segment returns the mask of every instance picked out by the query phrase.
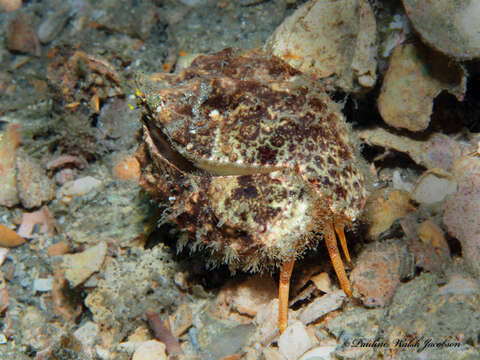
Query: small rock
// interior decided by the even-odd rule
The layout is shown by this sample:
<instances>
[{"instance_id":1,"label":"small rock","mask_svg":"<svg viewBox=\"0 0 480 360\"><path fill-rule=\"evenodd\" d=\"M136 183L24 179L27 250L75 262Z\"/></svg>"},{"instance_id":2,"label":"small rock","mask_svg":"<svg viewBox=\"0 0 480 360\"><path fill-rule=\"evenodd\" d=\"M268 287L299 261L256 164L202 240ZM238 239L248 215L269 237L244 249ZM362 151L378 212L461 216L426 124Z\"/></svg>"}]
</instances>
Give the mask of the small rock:
<instances>
[{"instance_id":1,"label":"small rock","mask_svg":"<svg viewBox=\"0 0 480 360\"><path fill-rule=\"evenodd\" d=\"M3 265L4 262L8 254L9 250L9 249L4 247L0 247L0 266Z\"/></svg>"},{"instance_id":2,"label":"small rock","mask_svg":"<svg viewBox=\"0 0 480 360\"><path fill-rule=\"evenodd\" d=\"M56 170L68 167L75 167L79 169L84 169L86 165L85 161L82 159L76 156L70 155L60 155L47 163L46 168L49 170Z\"/></svg>"},{"instance_id":3,"label":"small rock","mask_svg":"<svg viewBox=\"0 0 480 360\"><path fill-rule=\"evenodd\" d=\"M73 181L77 178L77 173L76 169L64 168L66 169L62 169L55 174L55 180L56 184L61 186L67 183L68 182Z\"/></svg>"},{"instance_id":4,"label":"small rock","mask_svg":"<svg viewBox=\"0 0 480 360\"><path fill-rule=\"evenodd\" d=\"M92 192L97 191L101 188L102 182L90 176L86 176L67 183L59 190L62 195L68 197L77 197L84 196Z\"/></svg>"},{"instance_id":5,"label":"small rock","mask_svg":"<svg viewBox=\"0 0 480 360\"><path fill-rule=\"evenodd\" d=\"M230 356L236 356L245 345L255 328L250 324L241 324L229 329L226 329L220 333L219 333L217 337L212 339L209 345L204 348L205 359L221 359Z\"/></svg>"},{"instance_id":6,"label":"small rock","mask_svg":"<svg viewBox=\"0 0 480 360\"><path fill-rule=\"evenodd\" d=\"M458 191L454 194L447 196L444 205L443 221L449 233L460 241L462 248L462 254L465 261L470 268L480 277L480 202L477 200L480 199L480 159L476 157L466 157L457 163L454 168L455 173L458 185Z\"/></svg>"},{"instance_id":7,"label":"small rock","mask_svg":"<svg viewBox=\"0 0 480 360\"><path fill-rule=\"evenodd\" d=\"M167 358L165 350L165 344L155 340L150 340L143 343L138 347L133 355L132 360L166 360Z\"/></svg>"},{"instance_id":8,"label":"small rock","mask_svg":"<svg viewBox=\"0 0 480 360\"><path fill-rule=\"evenodd\" d=\"M265 347L263 350L263 355L265 359L266 360L285 360L285 358L277 349L270 347Z\"/></svg>"},{"instance_id":9,"label":"small rock","mask_svg":"<svg viewBox=\"0 0 480 360\"><path fill-rule=\"evenodd\" d=\"M49 246L48 251L49 256L57 256L66 254L70 251L71 247L69 242L64 241L60 241L57 243L53 244Z\"/></svg>"},{"instance_id":10,"label":"small rock","mask_svg":"<svg viewBox=\"0 0 480 360\"><path fill-rule=\"evenodd\" d=\"M217 303L219 306L223 302L229 309L231 308L239 313L253 317L256 315L259 309L268 303L277 296L277 287L273 278L267 275L253 275L243 282L234 281L226 285L222 290L217 299Z\"/></svg>"},{"instance_id":11,"label":"small rock","mask_svg":"<svg viewBox=\"0 0 480 360\"><path fill-rule=\"evenodd\" d=\"M434 271L439 270L450 261L450 250L443 232L437 224L430 220L425 220L417 227L416 231L420 240L429 251L426 253L420 254L415 251L415 246L409 245L409 250L415 254L416 264L417 265L429 271ZM427 254L432 252L434 254ZM430 260L430 265L428 262Z\"/></svg>"},{"instance_id":12,"label":"small rock","mask_svg":"<svg viewBox=\"0 0 480 360\"><path fill-rule=\"evenodd\" d=\"M53 12L47 15L38 28L37 33L39 39L41 43L46 44L50 42L56 38L61 32L64 28L69 18L70 9L58 9Z\"/></svg>"},{"instance_id":13,"label":"small rock","mask_svg":"<svg viewBox=\"0 0 480 360\"><path fill-rule=\"evenodd\" d=\"M0 224L0 246L7 247L16 247L21 245L25 243L26 241L25 239L9 228L7 226Z\"/></svg>"},{"instance_id":14,"label":"small rock","mask_svg":"<svg viewBox=\"0 0 480 360\"><path fill-rule=\"evenodd\" d=\"M24 212L22 218L22 222L17 232L21 236L27 239L31 239L34 238L34 233L35 229L39 234L44 234L48 236L53 236L55 229L55 225L53 217L45 205L42 209L30 213ZM39 226L38 230L35 226Z\"/></svg>"},{"instance_id":15,"label":"small rock","mask_svg":"<svg viewBox=\"0 0 480 360\"><path fill-rule=\"evenodd\" d=\"M332 287L331 280L329 276L326 272L322 272L322 273L315 275L311 277L311 281L313 282L317 289L325 293L329 293L332 291Z\"/></svg>"},{"instance_id":16,"label":"small rock","mask_svg":"<svg viewBox=\"0 0 480 360\"><path fill-rule=\"evenodd\" d=\"M346 296L343 290L338 290L320 297L316 299L305 308L301 313L299 317L299 320L306 325L310 323L315 321L326 314L337 309L341 307Z\"/></svg>"},{"instance_id":17,"label":"small rock","mask_svg":"<svg viewBox=\"0 0 480 360\"><path fill-rule=\"evenodd\" d=\"M118 6L116 2L110 2L99 4L99 13L95 20L99 25L110 33L121 33L144 40L148 39L158 20L158 9L150 2L138 2L130 0L124 0L122 4L123 8L129 11L119 11ZM138 23L138 19L142 19L142 21Z\"/></svg>"},{"instance_id":18,"label":"small rock","mask_svg":"<svg viewBox=\"0 0 480 360\"><path fill-rule=\"evenodd\" d=\"M95 272L99 271L106 255L107 247L106 242L100 242L98 245L91 247L83 252L70 255L71 254L63 255L63 262L62 266L65 272L65 277L73 288L77 286L86 280Z\"/></svg>"},{"instance_id":19,"label":"small rock","mask_svg":"<svg viewBox=\"0 0 480 360\"><path fill-rule=\"evenodd\" d=\"M33 286L33 290L36 292L47 292L53 290L54 281L53 277L48 277L50 278L36 278L34 281Z\"/></svg>"},{"instance_id":20,"label":"small rock","mask_svg":"<svg viewBox=\"0 0 480 360\"><path fill-rule=\"evenodd\" d=\"M133 156L125 156L116 160L113 169L113 174L116 179L133 181L138 183L140 178L140 165L137 159Z\"/></svg>"},{"instance_id":21,"label":"small rock","mask_svg":"<svg viewBox=\"0 0 480 360\"><path fill-rule=\"evenodd\" d=\"M480 57L480 24L478 20L480 17L480 5L479 1L463 0L456 1L444 0L427 1L409 0L402 0L406 12L415 29L419 32L423 40L431 46L444 53L452 57L463 60L467 60Z\"/></svg>"},{"instance_id":22,"label":"small rock","mask_svg":"<svg viewBox=\"0 0 480 360\"><path fill-rule=\"evenodd\" d=\"M193 318L191 309L189 305L185 304L181 304L170 318L171 330L173 335L178 338L185 333L192 324L192 318Z\"/></svg>"},{"instance_id":23,"label":"small rock","mask_svg":"<svg viewBox=\"0 0 480 360\"><path fill-rule=\"evenodd\" d=\"M0 314L3 314L6 310L8 308L9 302L8 290L6 289L0 289Z\"/></svg>"},{"instance_id":24,"label":"small rock","mask_svg":"<svg viewBox=\"0 0 480 360\"><path fill-rule=\"evenodd\" d=\"M433 101L444 89L456 96L458 100L462 101L466 91L466 77L464 69L459 65L451 62L450 58L435 54L422 45L406 44L398 46L394 51L378 98L378 109L383 119L387 124L396 128L403 128L413 131L421 131L428 127L433 107Z\"/></svg>"},{"instance_id":25,"label":"small rock","mask_svg":"<svg viewBox=\"0 0 480 360\"><path fill-rule=\"evenodd\" d=\"M369 223L368 235L373 238L377 238L381 233L389 229L395 220L406 216L411 212L415 210L415 208L410 202L409 194L407 192L399 190L392 190L387 188L372 192L365 208L365 214L368 225Z\"/></svg>"},{"instance_id":26,"label":"small rock","mask_svg":"<svg viewBox=\"0 0 480 360\"><path fill-rule=\"evenodd\" d=\"M458 342L460 346L449 354L448 359L456 358L460 359L475 358L475 356L454 356L457 352L461 352L463 347L469 342L480 333L480 296L478 282L466 274L457 273L449 278L447 284L439 287L439 278L434 274L424 272L412 280L402 284L398 289L387 313L383 313L386 319L381 325L383 338L392 343L399 338L409 338L430 339L434 342L444 339L454 342ZM422 351L424 359L434 359L438 358L439 351L444 352L446 348L441 349L435 348L428 348Z\"/></svg>"},{"instance_id":27,"label":"small rock","mask_svg":"<svg viewBox=\"0 0 480 360\"><path fill-rule=\"evenodd\" d=\"M254 324L256 324L257 328L256 332L258 341L266 345L273 341L278 333L278 319L279 299L273 299L270 303L264 306L258 311L257 315L254 320Z\"/></svg>"},{"instance_id":28,"label":"small rock","mask_svg":"<svg viewBox=\"0 0 480 360\"><path fill-rule=\"evenodd\" d=\"M417 182L411 194L411 198L416 201L422 204L432 204L437 203L443 201L446 196L455 193L457 190L457 186L456 182L451 180L447 178L438 176L433 173L427 172L420 177Z\"/></svg>"},{"instance_id":29,"label":"small rock","mask_svg":"<svg viewBox=\"0 0 480 360\"><path fill-rule=\"evenodd\" d=\"M284 333L280 337L278 340L278 344L280 353L288 360L296 360L303 354L312 347L313 344L305 326L301 321L295 321L285 329Z\"/></svg>"},{"instance_id":30,"label":"small rock","mask_svg":"<svg viewBox=\"0 0 480 360\"><path fill-rule=\"evenodd\" d=\"M374 14L368 2L363 0L319 1L315 0L302 5L277 28L266 44L266 49L299 70L316 78L329 79L329 82L347 92L358 92L365 88L371 88L376 83L376 26Z\"/></svg>"},{"instance_id":31,"label":"small rock","mask_svg":"<svg viewBox=\"0 0 480 360\"><path fill-rule=\"evenodd\" d=\"M335 350L337 346L319 346L315 348L310 350L302 356L299 360L328 360L332 359L332 354Z\"/></svg>"},{"instance_id":32,"label":"small rock","mask_svg":"<svg viewBox=\"0 0 480 360\"><path fill-rule=\"evenodd\" d=\"M16 149L19 143L20 134L18 125L14 124L7 127L7 131L0 134L0 205L10 207L19 203L16 185L16 176L15 159Z\"/></svg>"},{"instance_id":33,"label":"small rock","mask_svg":"<svg viewBox=\"0 0 480 360\"><path fill-rule=\"evenodd\" d=\"M10 12L20 9L22 6L22 0L0 0L0 4L3 8L5 11Z\"/></svg>"},{"instance_id":34,"label":"small rock","mask_svg":"<svg viewBox=\"0 0 480 360\"><path fill-rule=\"evenodd\" d=\"M5 39L7 49L12 52L19 52L37 56L41 56L41 44L33 28L35 20L32 16L22 12L17 14L9 23L7 26Z\"/></svg>"},{"instance_id":35,"label":"small rock","mask_svg":"<svg viewBox=\"0 0 480 360\"><path fill-rule=\"evenodd\" d=\"M410 182L406 181L402 178L402 173L398 170L394 170L392 178L392 186L394 189L401 190L405 191L410 193L413 189L415 185Z\"/></svg>"},{"instance_id":36,"label":"small rock","mask_svg":"<svg viewBox=\"0 0 480 360\"><path fill-rule=\"evenodd\" d=\"M362 252L358 258L356 265L350 276L353 288L360 296L363 303L368 307L382 307L388 304L394 295L396 289L400 283L400 269L402 258L402 254L406 254L406 250L404 246L398 242L386 241L388 242L374 243L368 246Z\"/></svg>"},{"instance_id":37,"label":"small rock","mask_svg":"<svg viewBox=\"0 0 480 360\"><path fill-rule=\"evenodd\" d=\"M44 203L52 200L55 194L53 182L48 178L40 164L35 160L31 158L23 151L17 151L16 164L17 173L16 182L18 191L18 195L22 204L25 208L29 209L41 206Z\"/></svg>"},{"instance_id":38,"label":"small rock","mask_svg":"<svg viewBox=\"0 0 480 360\"><path fill-rule=\"evenodd\" d=\"M88 321L77 329L72 335L82 344L84 348L92 347L96 342L99 331L98 325L92 321Z\"/></svg>"}]
</instances>

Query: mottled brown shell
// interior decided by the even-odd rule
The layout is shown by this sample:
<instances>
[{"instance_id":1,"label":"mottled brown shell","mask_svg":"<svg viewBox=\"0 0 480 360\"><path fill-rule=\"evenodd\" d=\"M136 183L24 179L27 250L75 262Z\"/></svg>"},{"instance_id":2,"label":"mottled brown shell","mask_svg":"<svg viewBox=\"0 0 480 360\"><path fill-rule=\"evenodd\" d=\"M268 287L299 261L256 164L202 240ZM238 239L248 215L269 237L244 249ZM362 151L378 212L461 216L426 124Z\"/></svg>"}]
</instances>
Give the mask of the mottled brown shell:
<instances>
[{"instance_id":1,"label":"mottled brown shell","mask_svg":"<svg viewBox=\"0 0 480 360\"><path fill-rule=\"evenodd\" d=\"M276 264L283 259L300 256L307 248L315 246L318 238L313 232L320 229L324 219L348 226L357 217L365 202L364 180L359 170L350 131L337 107L322 89L279 58L269 57L258 51L239 53L229 48L216 54L198 57L191 66L178 74L157 77L152 81L144 81L143 93L139 100L145 109L143 117L145 142L137 154L142 166L142 186L157 198L169 198L172 204L172 219L185 230L194 247L204 248L209 252L213 263L227 263L233 271L238 268L254 271Z\"/></svg>"}]
</instances>

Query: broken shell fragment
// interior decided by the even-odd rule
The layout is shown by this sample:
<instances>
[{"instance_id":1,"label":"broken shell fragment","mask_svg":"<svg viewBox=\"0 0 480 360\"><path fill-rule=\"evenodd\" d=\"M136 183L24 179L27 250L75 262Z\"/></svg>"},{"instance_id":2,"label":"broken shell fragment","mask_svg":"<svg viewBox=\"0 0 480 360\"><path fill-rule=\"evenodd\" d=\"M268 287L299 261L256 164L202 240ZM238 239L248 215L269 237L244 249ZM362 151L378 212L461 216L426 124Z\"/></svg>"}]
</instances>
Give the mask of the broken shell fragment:
<instances>
[{"instance_id":1,"label":"broken shell fragment","mask_svg":"<svg viewBox=\"0 0 480 360\"><path fill-rule=\"evenodd\" d=\"M443 221L449 233L460 241L462 248L462 252L466 265L478 275L480 275L480 203L478 200L480 197L480 159L477 157L466 156L457 162L453 168L453 171L458 183L458 190L455 194L449 195L444 203L444 208Z\"/></svg>"},{"instance_id":2,"label":"broken shell fragment","mask_svg":"<svg viewBox=\"0 0 480 360\"><path fill-rule=\"evenodd\" d=\"M429 125L432 112L434 99L444 90L454 95L461 102L466 92L466 75L462 67L441 54L435 53L421 45L406 44L398 46L394 51L382 87L378 100L378 109L383 119L387 124L396 128L403 128L413 131L425 130Z\"/></svg>"},{"instance_id":3,"label":"broken shell fragment","mask_svg":"<svg viewBox=\"0 0 480 360\"><path fill-rule=\"evenodd\" d=\"M376 24L373 12L367 1L363 0L344 0L340 1L314 1L304 4L280 25L266 43L265 49L275 55L279 57L297 69L316 78L326 79L328 85L332 85L346 91L358 92L373 87L376 81L376 56L377 52L376 37Z\"/></svg>"},{"instance_id":4,"label":"broken shell fragment","mask_svg":"<svg viewBox=\"0 0 480 360\"><path fill-rule=\"evenodd\" d=\"M25 239L20 236L13 230L12 230L6 226L0 224L0 246L5 247L16 247L21 245L25 243L26 241Z\"/></svg>"},{"instance_id":5,"label":"broken shell fragment","mask_svg":"<svg viewBox=\"0 0 480 360\"><path fill-rule=\"evenodd\" d=\"M480 17L480 1L462 0L457 1L445 0L402 0L406 12L414 27L426 43L445 54L460 60L469 60L480 56L480 23L478 20Z\"/></svg>"}]
</instances>

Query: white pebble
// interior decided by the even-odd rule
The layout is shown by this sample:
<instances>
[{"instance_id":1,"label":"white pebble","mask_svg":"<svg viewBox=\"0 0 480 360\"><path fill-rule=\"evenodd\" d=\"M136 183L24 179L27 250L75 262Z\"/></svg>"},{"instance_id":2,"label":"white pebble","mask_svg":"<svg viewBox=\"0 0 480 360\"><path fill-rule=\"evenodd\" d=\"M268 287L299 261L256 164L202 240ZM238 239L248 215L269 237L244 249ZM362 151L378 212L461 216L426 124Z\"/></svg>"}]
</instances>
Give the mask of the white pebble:
<instances>
[{"instance_id":1,"label":"white pebble","mask_svg":"<svg viewBox=\"0 0 480 360\"><path fill-rule=\"evenodd\" d=\"M96 340L99 331L98 326L97 324L91 321L88 321L79 328L73 333L74 337L85 347L89 347L93 346Z\"/></svg>"},{"instance_id":2,"label":"white pebble","mask_svg":"<svg viewBox=\"0 0 480 360\"><path fill-rule=\"evenodd\" d=\"M288 360L296 360L309 349L313 346L312 342L307 332L305 325L301 321L296 321L290 325L279 338L278 343L280 353Z\"/></svg>"},{"instance_id":3,"label":"white pebble","mask_svg":"<svg viewBox=\"0 0 480 360\"><path fill-rule=\"evenodd\" d=\"M53 277L49 277L47 278L37 278L35 279L33 284L33 288L35 292L47 292L52 290L53 289L54 281Z\"/></svg>"},{"instance_id":4,"label":"white pebble","mask_svg":"<svg viewBox=\"0 0 480 360\"><path fill-rule=\"evenodd\" d=\"M136 350L133 356L132 360L166 360L167 358L165 351L165 344L155 340L150 340L142 343Z\"/></svg>"},{"instance_id":5,"label":"white pebble","mask_svg":"<svg viewBox=\"0 0 480 360\"><path fill-rule=\"evenodd\" d=\"M101 181L90 176L86 176L75 180L74 181L70 181L64 184L60 190L63 195L68 196L83 196L95 190L98 190L102 185Z\"/></svg>"}]
</instances>

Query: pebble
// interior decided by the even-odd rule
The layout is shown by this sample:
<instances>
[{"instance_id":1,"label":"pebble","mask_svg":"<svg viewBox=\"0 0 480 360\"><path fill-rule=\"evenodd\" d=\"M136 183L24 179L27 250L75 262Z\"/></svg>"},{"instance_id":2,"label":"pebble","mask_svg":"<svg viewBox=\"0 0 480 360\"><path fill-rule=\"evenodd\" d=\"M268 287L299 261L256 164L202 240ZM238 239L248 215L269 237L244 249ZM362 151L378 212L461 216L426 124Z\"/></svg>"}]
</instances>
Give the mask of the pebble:
<instances>
[{"instance_id":1,"label":"pebble","mask_svg":"<svg viewBox=\"0 0 480 360\"><path fill-rule=\"evenodd\" d=\"M382 189L372 192L365 208L365 216L369 225L368 232L369 237L376 238L382 233L390 228L394 221L398 219L406 216L411 212L415 210L415 207L411 204L409 195L406 191L398 190L392 190L388 188L386 189Z\"/></svg>"},{"instance_id":2,"label":"pebble","mask_svg":"<svg viewBox=\"0 0 480 360\"><path fill-rule=\"evenodd\" d=\"M144 342L138 347L133 355L132 360L166 360L167 358L165 350L166 346L162 343L158 341L154 340L151 340Z\"/></svg>"},{"instance_id":3,"label":"pebble","mask_svg":"<svg viewBox=\"0 0 480 360\"><path fill-rule=\"evenodd\" d=\"M68 197L77 197L84 196L92 192L99 190L102 186L102 182L95 178L90 176L86 176L67 183L63 185L61 189L59 190L62 195Z\"/></svg>"},{"instance_id":4,"label":"pebble","mask_svg":"<svg viewBox=\"0 0 480 360\"><path fill-rule=\"evenodd\" d=\"M443 232L437 224L430 220L426 220L417 226L416 222L412 224L415 229L416 234L409 235L410 230L405 230L410 227L405 218L401 223L404 232L409 240L408 250L413 256L415 260L415 266L423 268L427 271L434 272L442 271L451 260L449 247Z\"/></svg>"},{"instance_id":5,"label":"pebble","mask_svg":"<svg viewBox=\"0 0 480 360\"><path fill-rule=\"evenodd\" d=\"M265 347L263 350L263 355L265 359L266 360L285 360L285 358L277 349L270 347Z\"/></svg>"},{"instance_id":6,"label":"pebble","mask_svg":"<svg viewBox=\"0 0 480 360\"><path fill-rule=\"evenodd\" d=\"M331 346L328 345L324 346L319 346L315 348L310 350L299 358L299 360L328 360L332 359L332 354L335 350L337 346Z\"/></svg>"},{"instance_id":7,"label":"pebble","mask_svg":"<svg viewBox=\"0 0 480 360\"><path fill-rule=\"evenodd\" d=\"M396 128L403 128L412 131L422 131L428 127L433 109L433 100L445 89L462 101L466 91L466 77L464 69L459 65L450 61L448 57L435 53L420 44L405 44L397 47L393 52L387 72L384 79L378 99L378 109L384 121L389 125Z\"/></svg>"},{"instance_id":8,"label":"pebble","mask_svg":"<svg viewBox=\"0 0 480 360\"><path fill-rule=\"evenodd\" d=\"M6 289L0 289L0 314L3 314L8 307L9 303L9 297L8 290Z\"/></svg>"},{"instance_id":9,"label":"pebble","mask_svg":"<svg viewBox=\"0 0 480 360\"><path fill-rule=\"evenodd\" d=\"M46 44L50 42L56 38L60 34L64 28L69 18L70 9L57 9L55 12L49 13L39 26L37 30L37 34L39 39L41 43Z\"/></svg>"},{"instance_id":10,"label":"pebble","mask_svg":"<svg viewBox=\"0 0 480 360\"><path fill-rule=\"evenodd\" d=\"M39 234L44 234L48 236L53 236L55 229L54 220L46 205L39 210L30 213L26 212L23 213L22 220L21 224L17 232L19 235L27 239L31 239L35 237L35 231Z\"/></svg>"},{"instance_id":11,"label":"pebble","mask_svg":"<svg viewBox=\"0 0 480 360\"><path fill-rule=\"evenodd\" d=\"M445 177L438 176L433 173L429 173L427 172L419 178L411 194L411 198L416 201L422 204L428 204L426 205L437 203L443 201L447 195L454 194L457 190L457 183Z\"/></svg>"},{"instance_id":12,"label":"pebble","mask_svg":"<svg viewBox=\"0 0 480 360\"><path fill-rule=\"evenodd\" d=\"M88 321L74 331L73 336L82 344L84 348L92 347L95 343L99 333L99 328L96 322Z\"/></svg>"},{"instance_id":13,"label":"pebble","mask_svg":"<svg viewBox=\"0 0 480 360\"><path fill-rule=\"evenodd\" d=\"M47 292L52 290L53 289L54 281L53 277L49 277L47 278L36 278L34 281L33 286L33 290L36 292Z\"/></svg>"},{"instance_id":14,"label":"pebble","mask_svg":"<svg viewBox=\"0 0 480 360\"><path fill-rule=\"evenodd\" d=\"M448 233L456 238L460 241L462 248L462 254L466 264L480 277L480 202L477 200L480 199L480 159L477 157L467 157L459 161L455 168L455 173L458 184L458 191L454 194L447 196L444 205L443 221L446 226Z\"/></svg>"},{"instance_id":15,"label":"pebble","mask_svg":"<svg viewBox=\"0 0 480 360\"><path fill-rule=\"evenodd\" d=\"M278 333L278 313L279 303L278 299L273 299L270 303L264 306L258 311L257 315L254 320L254 322L257 327L257 337L258 341L267 346L275 337Z\"/></svg>"},{"instance_id":16,"label":"pebble","mask_svg":"<svg viewBox=\"0 0 480 360\"><path fill-rule=\"evenodd\" d=\"M86 165L86 162L81 158L76 156L70 155L60 155L47 163L46 168L49 170L56 170L64 168L69 166L73 166L79 169L84 169Z\"/></svg>"},{"instance_id":17,"label":"pebble","mask_svg":"<svg viewBox=\"0 0 480 360\"><path fill-rule=\"evenodd\" d=\"M306 325L315 321L326 314L332 311L339 309L342 305L346 296L343 290L337 290L317 298L304 309L299 316L299 320Z\"/></svg>"},{"instance_id":18,"label":"pebble","mask_svg":"<svg viewBox=\"0 0 480 360\"><path fill-rule=\"evenodd\" d=\"M0 247L0 266L3 265L4 262L8 254L9 250L9 249L4 247Z\"/></svg>"},{"instance_id":19,"label":"pebble","mask_svg":"<svg viewBox=\"0 0 480 360\"><path fill-rule=\"evenodd\" d=\"M351 274L350 277L354 291L359 295L364 305L368 307L382 307L388 305L395 293L396 288L400 285L400 270L402 258L402 254L406 254L406 249L401 243L392 241L387 241L379 243L374 243L368 246L362 251L357 260L357 264Z\"/></svg>"},{"instance_id":20,"label":"pebble","mask_svg":"<svg viewBox=\"0 0 480 360\"><path fill-rule=\"evenodd\" d=\"M69 242L64 241L60 241L54 244L53 244L48 247L48 252L49 256L57 256L66 254L70 251L71 247Z\"/></svg>"},{"instance_id":21,"label":"pebble","mask_svg":"<svg viewBox=\"0 0 480 360\"><path fill-rule=\"evenodd\" d=\"M261 308L277 296L277 287L273 278L268 275L253 275L243 282L234 281L228 284L223 288L218 297L216 302L219 306L222 302L230 309L234 310L238 313L254 317Z\"/></svg>"},{"instance_id":22,"label":"pebble","mask_svg":"<svg viewBox=\"0 0 480 360\"><path fill-rule=\"evenodd\" d=\"M415 28L421 36L424 41L434 48L447 55L462 60L467 60L480 57L480 24L478 20L480 17L480 2L468 0L460 0L456 1L446 0L425 1L407 0L402 0L407 15Z\"/></svg>"},{"instance_id":23,"label":"pebble","mask_svg":"<svg viewBox=\"0 0 480 360\"><path fill-rule=\"evenodd\" d=\"M368 1L360 0L318 1L314 0L302 5L278 27L268 40L265 47L267 51L281 58L295 68L316 78L324 79L329 78L329 82L347 92L354 92L373 87L376 81L376 23L374 15Z\"/></svg>"},{"instance_id":24,"label":"pebble","mask_svg":"<svg viewBox=\"0 0 480 360\"><path fill-rule=\"evenodd\" d=\"M41 45L33 26L35 22L33 16L23 13L18 13L7 25L5 37L5 41L7 49L12 52L18 52L37 56L41 56Z\"/></svg>"},{"instance_id":25,"label":"pebble","mask_svg":"<svg viewBox=\"0 0 480 360\"><path fill-rule=\"evenodd\" d=\"M24 238L19 235L13 230L4 225L0 224L0 246L6 247L10 248L19 246L25 243L26 241Z\"/></svg>"},{"instance_id":26,"label":"pebble","mask_svg":"<svg viewBox=\"0 0 480 360\"><path fill-rule=\"evenodd\" d=\"M299 321L295 321L285 329L284 333L279 337L278 342L279 352L288 360L296 360L303 354L313 346L312 340L311 340L306 328L304 324Z\"/></svg>"},{"instance_id":27,"label":"pebble","mask_svg":"<svg viewBox=\"0 0 480 360\"><path fill-rule=\"evenodd\" d=\"M392 177L392 186L394 189L401 190L405 191L410 193L413 190L414 186L411 182L404 180L400 171L398 170L394 170Z\"/></svg>"},{"instance_id":28,"label":"pebble","mask_svg":"<svg viewBox=\"0 0 480 360\"><path fill-rule=\"evenodd\" d=\"M331 280L329 276L326 272L322 272L322 273L312 276L310 280L312 281L317 289L325 293L329 293L332 292L332 285Z\"/></svg>"},{"instance_id":29,"label":"pebble","mask_svg":"<svg viewBox=\"0 0 480 360\"><path fill-rule=\"evenodd\" d=\"M16 185L16 176L15 159L16 149L19 143L19 137L20 137L18 125L14 124L7 127L7 131L0 133L0 205L10 207L18 204L19 202Z\"/></svg>"},{"instance_id":30,"label":"pebble","mask_svg":"<svg viewBox=\"0 0 480 360\"><path fill-rule=\"evenodd\" d=\"M133 156L125 156L116 160L113 169L113 174L116 179L123 180L127 180L138 183L140 178L140 165L137 159Z\"/></svg>"},{"instance_id":31,"label":"pebble","mask_svg":"<svg viewBox=\"0 0 480 360\"><path fill-rule=\"evenodd\" d=\"M77 172L76 169L64 168L57 172L54 177L55 181L57 185L61 186L67 183L67 182L74 181L77 176Z\"/></svg>"},{"instance_id":32,"label":"pebble","mask_svg":"<svg viewBox=\"0 0 480 360\"><path fill-rule=\"evenodd\" d=\"M171 330L173 335L178 338L182 335L189 329L192 324L192 319L193 319L191 307L187 304L181 304L170 318Z\"/></svg>"},{"instance_id":33,"label":"pebble","mask_svg":"<svg viewBox=\"0 0 480 360\"><path fill-rule=\"evenodd\" d=\"M24 151L17 151L16 162L16 171L17 175L16 180L18 195L23 206L28 209L39 207L44 203L53 199L55 194L53 181L47 177L40 163L27 155Z\"/></svg>"},{"instance_id":34,"label":"pebble","mask_svg":"<svg viewBox=\"0 0 480 360\"><path fill-rule=\"evenodd\" d=\"M80 253L63 255L63 260L62 267L64 270L66 279L70 282L71 287L75 287L87 280L93 273L99 271L106 255L107 247L106 242L100 242L100 243Z\"/></svg>"},{"instance_id":35,"label":"pebble","mask_svg":"<svg viewBox=\"0 0 480 360\"><path fill-rule=\"evenodd\" d=\"M22 0L0 0L0 4L3 8L5 11L10 12L20 9L22 6Z\"/></svg>"}]
</instances>

